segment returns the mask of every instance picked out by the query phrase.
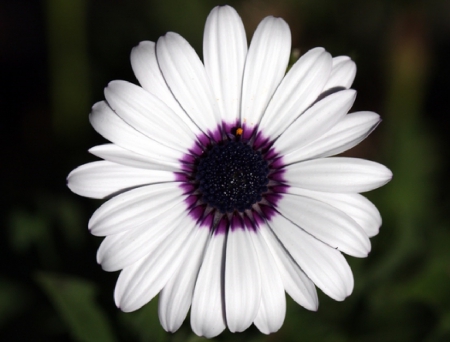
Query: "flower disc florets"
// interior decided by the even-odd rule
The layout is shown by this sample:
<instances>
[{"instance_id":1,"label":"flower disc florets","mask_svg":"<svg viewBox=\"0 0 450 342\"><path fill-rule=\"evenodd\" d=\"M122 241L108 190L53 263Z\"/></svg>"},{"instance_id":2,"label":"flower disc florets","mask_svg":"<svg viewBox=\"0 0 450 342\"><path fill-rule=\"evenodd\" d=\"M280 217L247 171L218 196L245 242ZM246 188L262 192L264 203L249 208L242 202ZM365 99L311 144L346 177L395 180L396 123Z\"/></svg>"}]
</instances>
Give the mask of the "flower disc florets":
<instances>
[{"instance_id":1,"label":"flower disc florets","mask_svg":"<svg viewBox=\"0 0 450 342\"><path fill-rule=\"evenodd\" d=\"M262 195L267 189L269 168L267 162L263 158L261 152L253 150L251 146L241 141L227 141L223 143L214 145L207 150L198 160L198 165L195 172L195 178L199 185L199 189L202 195L202 200L212 207L216 208L223 213L237 210L241 212L251 208L254 203L261 201Z\"/></svg>"}]
</instances>

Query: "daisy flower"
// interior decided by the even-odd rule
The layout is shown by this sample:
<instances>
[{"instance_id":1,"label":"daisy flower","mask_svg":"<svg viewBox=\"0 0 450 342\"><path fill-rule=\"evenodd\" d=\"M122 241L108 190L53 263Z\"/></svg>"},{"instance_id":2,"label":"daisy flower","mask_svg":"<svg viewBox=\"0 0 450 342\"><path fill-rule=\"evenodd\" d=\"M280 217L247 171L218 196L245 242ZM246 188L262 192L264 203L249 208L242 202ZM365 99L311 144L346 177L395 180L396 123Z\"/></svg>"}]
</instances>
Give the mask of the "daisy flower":
<instances>
[{"instance_id":1,"label":"daisy flower","mask_svg":"<svg viewBox=\"0 0 450 342\"><path fill-rule=\"evenodd\" d=\"M232 7L215 7L206 20L203 47L203 63L188 42L176 33L169 32L155 42L143 41L131 52L131 64L140 86L124 81L112 81L105 89L105 100L94 104L89 119L95 130L112 143L94 147L89 151L103 160L85 164L72 171L68 177L68 186L74 193L91 198L108 199L90 218L89 227L92 234L105 237L98 251L97 260L105 271L121 271L115 288L114 297L117 307L126 312L137 310L159 294L159 319L165 331L177 331L190 311L191 327L197 335L214 337L227 328L232 332L244 331L253 323L265 334L277 331L284 321L286 306L285 292L306 309L316 310L318 306L316 287L335 300L341 301L351 294L354 283L352 272L342 253L357 257L366 257L371 248L369 237L377 235L382 219L375 206L359 193L380 187L391 179L392 174L385 166L367 160L333 156L349 149L367 137L380 121L379 115L367 111L348 114L357 94L350 87L357 71L350 57L333 57L322 48L312 49L302 56L286 74L291 48L291 38L289 26L281 18L267 17L258 26L248 47L242 20Z\"/></svg>"}]
</instances>

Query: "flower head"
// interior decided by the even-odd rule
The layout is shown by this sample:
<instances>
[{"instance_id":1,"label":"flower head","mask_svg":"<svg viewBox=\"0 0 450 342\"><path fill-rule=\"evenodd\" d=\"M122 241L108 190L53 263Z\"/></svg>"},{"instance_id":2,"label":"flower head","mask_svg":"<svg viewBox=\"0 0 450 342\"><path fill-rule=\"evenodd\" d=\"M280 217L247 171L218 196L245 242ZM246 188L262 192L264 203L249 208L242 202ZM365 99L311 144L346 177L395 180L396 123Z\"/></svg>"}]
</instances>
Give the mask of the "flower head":
<instances>
[{"instance_id":1,"label":"flower head","mask_svg":"<svg viewBox=\"0 0 450 342\"><path fill-rule=\"evenodd\" d=\"M353 290L353 274L342 254L365 258L370 250L370 237L378 233L382 218L375 206L359 193L380 187L391 179L392 174L386 167L366 160L333 156L351 148L367 137L380 121L379 116L371 111L348 114L357 94L350 89L356 70L354 62L343 56L334 58L322 48L311 49L299 59L286 74L291 47L290 29L281 18L267 17L259 24L248 48L242 21L233 8L226 6L213 9L207 20L204 35L203 64L189 43L178 34L169 32L155 42L141 42L131 53L131 63L140 86L123 81L112 81L105 90L105 101L94 104L90 117L92 127L112 143L94 147L89 151L104 160L79 166L68 176L68 186L74 193L93 198L111 198L94 213L88 225L92 234L105 237L98 251L97 260L107 272L121 270L114 293L116 305L125 312L137 310L159 294L159 317L164 330L175 331L180 327L190 308L191 326L196 334L209 337L216 336L227 327L233 332L246 330L253 322L264 334L277 331L283 323L286 308L285 291L299 304L310 310L318 308L316 286L335 300L344 300Z\"/></svg>"}]
</instances>

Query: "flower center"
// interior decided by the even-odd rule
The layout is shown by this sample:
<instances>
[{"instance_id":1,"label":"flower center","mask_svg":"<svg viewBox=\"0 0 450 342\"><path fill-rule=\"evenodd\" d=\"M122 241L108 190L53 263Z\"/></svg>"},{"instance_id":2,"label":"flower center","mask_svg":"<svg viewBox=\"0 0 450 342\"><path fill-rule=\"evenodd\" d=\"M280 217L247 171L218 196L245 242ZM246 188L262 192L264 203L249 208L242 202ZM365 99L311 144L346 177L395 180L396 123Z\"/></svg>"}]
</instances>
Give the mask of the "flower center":
<instances>
[{"instance_id":1,"label":"flower center","mask_svg":"<svg viewBox=\"0 0 450 342\"><path fill-rule=\"evenodd\" d=\"M195 177L198 182L203 201L223 213L230 212L237 210L241 212L251 208L254 203L261 201L263 193L267 190L269 167L259 151L255 151L248 145L240 141L228 141L223 144L215 145L200 157Z\"/></svg>"}]
</instances>

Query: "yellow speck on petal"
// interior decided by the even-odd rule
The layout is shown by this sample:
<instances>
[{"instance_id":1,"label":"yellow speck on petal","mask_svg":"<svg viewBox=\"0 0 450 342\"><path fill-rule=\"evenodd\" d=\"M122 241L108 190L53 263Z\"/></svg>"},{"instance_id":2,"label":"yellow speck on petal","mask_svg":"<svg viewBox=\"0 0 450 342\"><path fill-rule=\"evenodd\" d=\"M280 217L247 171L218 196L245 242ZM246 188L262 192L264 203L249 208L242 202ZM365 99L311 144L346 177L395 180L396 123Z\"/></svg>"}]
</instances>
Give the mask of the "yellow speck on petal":
<instances>
[{"instance_id":1,"label":"yellow speck on petal","mask_svg":"<svg viewBox=\"0 0 450 342\"><path fill-rule=\"evenodd\" d=\"M243 129L239 127L239 128L236 129L236 136L241 136L243 133Z\"/></svg>"}]
</instances>

